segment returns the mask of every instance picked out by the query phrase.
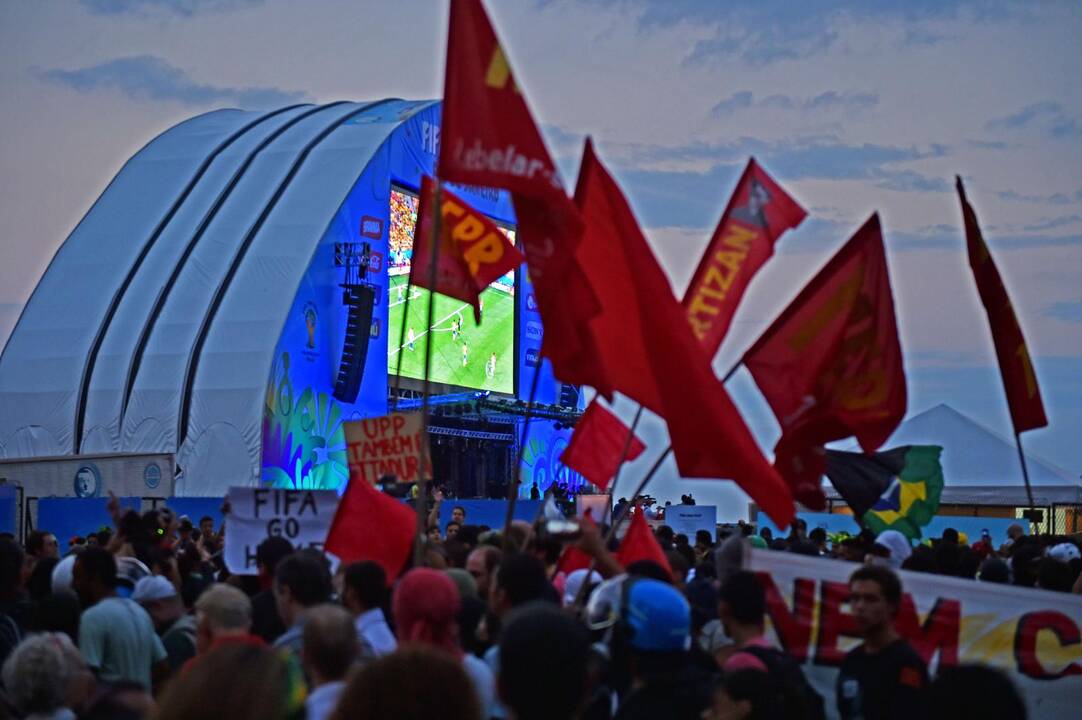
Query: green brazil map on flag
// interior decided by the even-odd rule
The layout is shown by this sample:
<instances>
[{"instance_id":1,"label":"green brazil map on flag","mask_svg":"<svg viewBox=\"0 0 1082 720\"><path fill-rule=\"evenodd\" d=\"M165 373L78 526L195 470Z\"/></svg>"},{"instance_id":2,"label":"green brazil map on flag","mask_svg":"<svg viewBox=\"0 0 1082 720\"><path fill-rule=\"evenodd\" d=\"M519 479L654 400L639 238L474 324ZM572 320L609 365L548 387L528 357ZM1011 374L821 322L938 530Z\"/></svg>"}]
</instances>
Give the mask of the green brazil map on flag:
<instances>
[{"instance_id":1,"label":"green brazil map on flag","mask_svg":"<svg viewBox=\"0 0 1082 720\"><path fill-rule=\"evenodd\" d=\"M938 511L944 480L940 458L943 449L938 446L904 446L871 455L828 450L827 477L863 524L877 534L888 529L897 530L912 540L922 537L921 528L929 523Z\"/></svg>"}]
</instances>

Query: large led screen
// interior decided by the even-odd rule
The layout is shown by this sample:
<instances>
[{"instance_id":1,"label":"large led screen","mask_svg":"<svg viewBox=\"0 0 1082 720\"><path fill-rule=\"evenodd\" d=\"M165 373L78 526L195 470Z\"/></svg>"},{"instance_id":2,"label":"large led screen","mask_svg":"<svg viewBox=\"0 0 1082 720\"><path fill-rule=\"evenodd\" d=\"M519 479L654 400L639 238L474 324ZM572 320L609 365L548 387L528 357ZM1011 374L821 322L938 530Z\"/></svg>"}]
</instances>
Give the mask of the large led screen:
<instances>
[{"instance_id":1,"label":"large led screen","mask_svg":"<svg viewBox=\"0 0 1082 720\"><path fill-rule=\"evenodd\" d=\"M510 394L514 392L515 344L514 301L515 285L514 272L509 273L496 280L482 294L482 323L476 325L472 306L459 300L436 293L431 326L427 323L429 290L411 286L404 332L402 324L419 200L415 194L398 188L391 188L390 213L388 308L388 373L394 374L400 361L402 377L423 379L426 344L432 341L431 381ZM514 243L515 230L501 228Z\"/></svg>"}]
</instances>

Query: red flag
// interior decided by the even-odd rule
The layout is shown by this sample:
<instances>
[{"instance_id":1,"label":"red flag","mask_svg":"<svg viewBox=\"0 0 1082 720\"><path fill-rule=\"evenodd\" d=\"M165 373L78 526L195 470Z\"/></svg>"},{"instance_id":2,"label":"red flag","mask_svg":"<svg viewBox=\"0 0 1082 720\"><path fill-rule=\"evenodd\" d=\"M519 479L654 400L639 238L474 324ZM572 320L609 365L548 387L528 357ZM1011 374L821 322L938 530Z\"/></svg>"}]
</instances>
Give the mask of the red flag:
<instances>
[{"instance_id":1,"label":"red flag","mask_svg":"<svg viewBox=\"0 0 1082 720\"><path fill-rule=\"evenodd\" d=\"M594 359L584 321L597 312L597 302L586 283L575 283L569 293L564 281L581 275L582 269L574 266L574 250L581 236L581 218L566 193L556 167L549 154L480 0L452 0L451 6L438 172L441 178L465 184L505 188L512 193L518 224L518 237L525 253L545 331L541 352L551 360L555 373L563 382L592 385L607 396L612 394Z\"/></svg>"},{"instance_id":2,"label":"red flag","mask_svg":"<svg viewBox=\"0 0 1082 720\"><path fill-rule=\"evenodd\" d=\"M645 446L634 434L628 444L629 428L616 416L604 407L595 398L576 425L569 444L562 454L560 459L563 464L579 473L603 491L607 490L610 482L622 460L633 461L644 451ZM625 444L628 448L625 459L624 454Z\"/></svg>"},{"instance_id":3,"label":"red flag","mask_svg":"<svg viewBox=\"0 0 1082 720\"><path fill-rule=\"evenodd\" d=\"M522 264L525 259L498 227L492 221L445 188L440 188L440 251L437 258L435 285L430 287L431 239L435 229L436 183L425 175L422 180L417 227L411 264L411 284L421 287L426 287L448 296L460 299L474 306L476 322L481 322L479 296L490 283Z\"/></svg>"},{"instance_id":4,"label":"red flag","mask_svg":"<svg viewBox=\"0 0 1082 720\"><path fill-rule=\"evenodd\" d=\"M963 212L969 263L973 272L979 294L987 313L1014 429L1016 433L1046 426L1048 423L1034 370L1023 335L1001 277L981 233L975 213L967 200L961 178L956 178L956 184Z\"/></svg>"},{"instance_id":5,"label":"red flag","mask_svg":"<svg viewBox=\"0 0 1082 720\"><path fill-rule=\"evenodd\" d=\"M772 255L775 242L786 230L797 227L807 215L806 211L794 200L751 158L724 212L685 294L683 303L693 330L710 357L714 356L726 334L746 287L760 268Z\"/></svg>"},{"instance_id":6,"label":"red flag","mask_svg":"<svg viewBox=\"0 0 1082 720\"><path fill-rule=\"evenodd\" d=\"M745 355L744 362L778 419L783 433L776 449L776 465L795 491L796 498L809 507L821 507L825 501L820 486L824 443L855 434L865 452L872 453L893 433L906 410L906 386L891 290L878 216L874 214L803 290Z\"/></svg>"},{"instance_id":7,"label":"red flag","mask_svg":"<svg viewBox=\"0 0 1082 720\"><path fill-rule=\"evenodd\" d=\"M369 559L384 568L389 584L397 578L409 557L417 531L417 518L412 508L387 495L362 478L352 478L340 501L325 542L325 549L339 557L344 564Z\"/></svg>"},{"instance_id":8,"label":"red flag","mask_svg":"<svg viewBox=\"0 0 1082 720\"><path fill-rule=\"evenodd\" d=\"M558 560L555 574L563 573L567 575L576 570L590 568L593 563L593 558L575 545L569 545L563 551ZM590 511L588 509L581 519L580 524L588 524L596 526Z\"/></svg>"},{"instance_id":9,"label":"red flag","mask_svg":"<svg viewBox=\"0 0 1082 720\"><path fill-rule=\"evenodd\" d=\"M660 565L672 577L672 569L666 556L645 518L642 507L636 507L616 557L620 564L627 568L630 564L640 560L648 560Z\"/></svg>"},{"instance_id":10,"label":"red flag","mask_svg":"<svg viewBox=\"0 0 1082 720\"><path fill-rule=\"evenodd\" d=\"M589 322L598 357L614 387L666 419L680 474L685 477L732 478L780 525L787 525L794 512L789 488L765 458L711 367L667 281L623 196L594 153L591 141L587 141L575 197L587 225L576 255L602 305L600 314Z\"/></svg>"}]
</instances>

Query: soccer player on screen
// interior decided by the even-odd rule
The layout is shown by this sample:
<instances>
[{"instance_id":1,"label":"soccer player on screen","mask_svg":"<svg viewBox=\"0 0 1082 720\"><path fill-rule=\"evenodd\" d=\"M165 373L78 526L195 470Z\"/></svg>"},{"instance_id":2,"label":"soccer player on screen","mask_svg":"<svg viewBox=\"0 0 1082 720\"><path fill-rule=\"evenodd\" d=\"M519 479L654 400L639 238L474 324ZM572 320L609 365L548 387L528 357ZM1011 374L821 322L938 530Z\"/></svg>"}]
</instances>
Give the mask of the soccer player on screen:
<instances>
[{"instance_id":1,"label":"soccer player on screen","mask_svg":"<svg viewBox=\"0 0 1082 720\"><path fill-rule=\"evenodd\" d=\"M410 326L407 333L408 345L409 350L412 351L414 350L414 346L415 336L412 326Z\"/></svg>"},{"instance_id":2,"label":"soccer player on screen","mask_svg":"<svg viewBox=\"0 0 1082 720\"><path fill-rule=\"evenodd\" d=\"M469 348L467 343L463 341L462 348L462 366L466 367L468 363L468 358Z\"/></svg>"},{"instance_id":3,"label":"soccer player on screen","mask_svg":"<svg viewBox=\"0 0 1082 720\"><path fill-rule=\"evenodd\" d=\"M485 374L488 379L493 379L495 374L497 361L497 356L495 352L492 352L485 366Z\"/></svg>"}]
</instances>

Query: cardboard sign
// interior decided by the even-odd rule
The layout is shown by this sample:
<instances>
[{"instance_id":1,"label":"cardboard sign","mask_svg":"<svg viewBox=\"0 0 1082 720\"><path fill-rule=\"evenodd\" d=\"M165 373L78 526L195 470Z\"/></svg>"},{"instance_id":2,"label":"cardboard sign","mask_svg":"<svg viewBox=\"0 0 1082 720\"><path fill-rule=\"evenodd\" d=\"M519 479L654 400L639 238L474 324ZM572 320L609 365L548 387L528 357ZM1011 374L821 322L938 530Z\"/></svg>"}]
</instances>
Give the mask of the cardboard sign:
<instances>
[{"instance_id":1,"label":"cardboard sign","mask_svg":"<svg viewBox=\"0 0 1082 720\"><path fill-rule=\"evenodd\" d=\"M230 572L236 574L257 574L256 552L260 543L270 537L283 537L298 549L311 548L321 550L339 502L338 494L332 490L295 490L271 488L234 487L229 489L230 513L226 522L225 563Z\"/></svg>"},{"instance_id":2,"label":"cardboard sign","mask_svg":"<svg viewBox=\"0 0 1082 720\"><path fill-rule=\"evenodd\" d=\"M695 535L698 530L705 530L709 532L712 538L716 538L717 512L717 506L695 505L682 505L671 505L666 508L663 523L673 529L674 533L687 535L692 545L695 541Z\"/></svg>"},{"instance_id":3,"label":"cardboard sign","mask_svg":"<svg viewBox=\"0 0 1082 720\"><path fill-rule=\"evenodd\" d=\"M927 662L932 676L938 667L969 663L984 663L1006 671L1022 693L1031 718L1075 717L1082 692L1082 646L1078 641L1082 627L1082 596L901 570L903 597L896 622L897 630ZM853 635L855 626L847 605L849 576L858 568L857 564L778 551L750 550L747 563L765 589L770 638L803 664L806 676L824 698L829 716L836 717L835 681L839 664L858 641Z\"/></svg>"},{"instance_id":4,"label":"cardboard sign","mask_svg":"<svg viewBox=\"0 0 1082 720\"><path fill-rule=\"evenodd\" d=\"M344 423L351 480L362 479L374 484L384 475L396 475L399 482L415 482L418 478L418 469L422 456L425 462L424 479L431 479L432 471L427 436L423 428L423 419L420 413L397 413L389 415Z\"/></svg>"}]
</instances>

